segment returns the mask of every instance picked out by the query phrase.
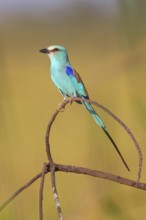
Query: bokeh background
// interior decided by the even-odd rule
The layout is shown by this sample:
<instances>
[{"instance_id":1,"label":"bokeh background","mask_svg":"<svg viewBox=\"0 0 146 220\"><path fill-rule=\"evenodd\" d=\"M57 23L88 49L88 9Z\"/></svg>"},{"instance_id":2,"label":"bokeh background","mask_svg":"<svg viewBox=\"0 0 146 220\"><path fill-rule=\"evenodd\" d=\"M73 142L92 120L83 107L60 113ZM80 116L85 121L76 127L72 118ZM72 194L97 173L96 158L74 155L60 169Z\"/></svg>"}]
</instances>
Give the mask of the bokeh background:
<instances>
[{"instance_id":1,"label":"bokeh background","mask_svg":"<svg viewBox=\"0 0 146 220\"><path fill-rule=\"evenodd\" d=\"M47 1L29 0L22 1L14 0L0 0L0 7L0 122L0 204L15 191L32 177L41 171L43 163L47 161L45 150L45 134L48 121L62 98L50 79L49 70L50 65L47 56L38 52L38 50L53 44L61 44L67 48L72 65L81 75L92 100L95 100L107 107L125 122L134 134L140 145L144 156L143 171L141 181L146 182L146 152L145 148L146 138L146 30L146 2L142 0L72 0L68 1L62 0ZM111 144L84 108L74 103L67 107L65 112L60 114L52 128L51 139L51 147L54 160L58 163L77 165L110 172L129 178L136 179L138 164L138 158L136 149L129 137L117 123L105 113L98 109L97 110L120 149L131 169L131 173L127 172ZM144 220L146 215L146 192L104 180L78 175L66 173L57 173L56 177L59 196L65 219L74 220L82 219L87 220L98 219L102 220L109 219ZM38 219L38 200L40 179L15 199L0 215L0 219L6 220L11 219ZM53 198L50 181L50 175L47 175L45 180L44 201L44 219L57 219L57 214Z\"/></svg>"}]
</instances>

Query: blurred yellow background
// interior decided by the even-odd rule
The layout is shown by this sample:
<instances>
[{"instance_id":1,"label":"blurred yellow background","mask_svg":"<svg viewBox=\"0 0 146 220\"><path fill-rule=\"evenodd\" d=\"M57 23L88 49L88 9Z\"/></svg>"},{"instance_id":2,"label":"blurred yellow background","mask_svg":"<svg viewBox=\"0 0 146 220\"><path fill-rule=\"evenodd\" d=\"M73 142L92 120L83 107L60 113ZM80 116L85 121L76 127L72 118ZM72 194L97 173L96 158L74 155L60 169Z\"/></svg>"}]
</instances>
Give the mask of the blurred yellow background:
<instances>
[{"instance_id":1,"label":"blurred yellow background","mask_svg":"<svg viewBox=\"0 0 146 220\"><path fill-rule=\"evenodd\" d=\"M49 70L50 64L47 56L40 54L38 50L53 44L60 44L67 48L72 66L79 72L86 86L91 98L107 107L129 126L140 144L144 159L141 181L146 182L145 174L146 170L145 154L146 130L146 39L146 3L141 0L123 0L85 1L81 0L61 1L54 0L53 2L32 0L22 2L15 0L0 1L0 27L1 31L0 38L0 104L0 112L1 116L0 131L1 150L0 157L0 171L1 175L0 186L0 204L15 191L32 177L41 171L43 163L47 161L45 150L45 133L48 122L62 98L50 79ZM113 147L101 130L95 123L87 111L80 105L74 103L67 107L64 113L60 113L52 128L51 139L51 148L54 160L58 163L76 165L106 171L135 180L138 167L138 158L136 149L129 137L117 123L105 113L98 108L97 111L105 123L131 169L130 174L126 171ZM56 177L59 196L65 219L74 220L82 219L87 220L99 219L103 220L107 219L130 220L145 219L146 213L145 207L146 199L145 192L104 180L78 175L66 173L57 173ZM0 219L22 219L38 219L38 194L40 179L16 198L0 215ZM57 219L57 214L52 193L49 173L45 179L44 202L44 219Z\"/></svg>"}]
</instances>

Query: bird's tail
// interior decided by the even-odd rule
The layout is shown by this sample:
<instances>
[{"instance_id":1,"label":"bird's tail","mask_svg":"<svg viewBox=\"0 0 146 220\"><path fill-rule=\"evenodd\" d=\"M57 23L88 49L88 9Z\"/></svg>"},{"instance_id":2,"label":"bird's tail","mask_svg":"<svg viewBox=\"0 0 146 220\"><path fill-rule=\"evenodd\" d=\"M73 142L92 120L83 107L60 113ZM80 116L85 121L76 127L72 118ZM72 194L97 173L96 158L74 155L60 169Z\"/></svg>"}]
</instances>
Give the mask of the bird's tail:
<instances>
[{"instance_id":1,"label":"bird's tail","mask_svg":"<svg viewBox=\"0 0 146 220\"><path fill-rule=\"evenodd\" d=\"M86 102L82 102L82 103L92 116L97 124L102 128L105 129L106 128L103 122L99 116L91 105L90 103Z\"/></svg>"},{"instance_id":2,"label":"bird's tail","mask_svg":"<svg viewBox=\"0 0 146 220\"><path fill-rule=\"evenodd\" d=\"M113 139L106 129L106 128L103 122L99 116L91 105L91 104L86 102L82 102L82 103L92 116L95 121L102 129L113 145L120 157L128 171L130 171L130 170L127 164L122 155Z\"/></svg>"}]
</instances>

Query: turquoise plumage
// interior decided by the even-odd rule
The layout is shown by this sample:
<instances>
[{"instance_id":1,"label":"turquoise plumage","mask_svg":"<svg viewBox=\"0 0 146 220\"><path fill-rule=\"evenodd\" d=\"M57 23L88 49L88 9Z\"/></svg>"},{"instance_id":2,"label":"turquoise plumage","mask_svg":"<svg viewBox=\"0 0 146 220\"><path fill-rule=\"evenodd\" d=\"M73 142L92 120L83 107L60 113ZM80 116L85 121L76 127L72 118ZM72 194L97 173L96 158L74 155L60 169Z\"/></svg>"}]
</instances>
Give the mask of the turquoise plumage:
<instances>
[{"instance_id":1,"label":"turquoise plumage","mask_svg":"<svg viewBox=\"0 0 146 220\"><path fill-rule=\"evenodd\" d=\"M68 54L66 50L63 46L56 45L52 45L47 48L39 50L41 51L39 52L45 53L49 56L51 63L50 71L52 80L59 90L63 96L64 98L71 97L77 97L82 98L89 99L88 93L79 74L73 69L69 61ZM98 125L99 125L110 140L118 153L128 171L130 169L129 168L118 148L114 141L108 132L103 122L90 103L84 101L81 103L77 100L78 103L83 104Z\"/></svg>"}]
</instances>

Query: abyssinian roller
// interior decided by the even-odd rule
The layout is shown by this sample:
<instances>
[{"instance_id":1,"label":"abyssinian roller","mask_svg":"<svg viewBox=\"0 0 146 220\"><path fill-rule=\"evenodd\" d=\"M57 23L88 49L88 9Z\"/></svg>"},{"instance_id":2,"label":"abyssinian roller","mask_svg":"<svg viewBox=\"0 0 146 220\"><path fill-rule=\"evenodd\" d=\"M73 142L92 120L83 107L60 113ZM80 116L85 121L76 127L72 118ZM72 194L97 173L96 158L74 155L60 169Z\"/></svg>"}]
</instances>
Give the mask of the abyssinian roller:
<instances>
[{"instance_id":1,"label":"abyssinian roller","mask_svg":"<svg viewBox=\"0 0 146 220\"><path fill-rule=\"evenodd\" d=\"M54 83L63 96L64 98L71 97L75 97L89 99L89 96L84 84L80 76L72 67L69 61L67 50L62 46L58 45L52 45L47 48L41 49L40 52L47 54L50 60L51 64L50 70L51 78ZM128 171L130 170L127 164L118 148L113 139L107 130L106 127L101 119L90 103L83 101L82 102L76 101L79 103L83 104L95 121L102 129L109 139L115 148L120 157Z\"/></svg>"}]
</instances>

